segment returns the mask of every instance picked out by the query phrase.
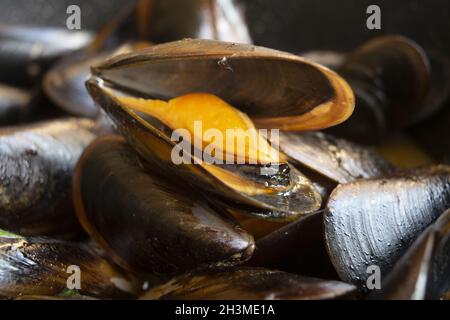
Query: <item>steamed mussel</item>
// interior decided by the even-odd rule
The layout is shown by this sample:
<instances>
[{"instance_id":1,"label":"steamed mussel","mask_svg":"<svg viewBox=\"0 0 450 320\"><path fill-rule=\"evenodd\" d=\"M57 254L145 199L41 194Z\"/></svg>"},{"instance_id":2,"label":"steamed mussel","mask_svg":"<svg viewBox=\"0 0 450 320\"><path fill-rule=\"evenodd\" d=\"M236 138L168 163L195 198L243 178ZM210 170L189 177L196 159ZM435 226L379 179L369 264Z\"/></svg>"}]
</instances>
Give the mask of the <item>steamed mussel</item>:
<instances>
[{"instance_id":1,"label":"steamed mussel","mask_svg":"<svg viewBox=\"0 0 450 320\"><path fill-rule=\"evenodd\" d=\"M436 166L395 174L390 177L374 179L361 180L338 186L331 195L325 210L324 220L326 245L332 262L341 278L349 282L365 286L368 275L366 271L371 264L379 267L382 274L388 274L396 262L406 251L416 238L450 206L450 167L444 166Z\"/></svg>"},{"instance_id":2,"label":"steamed mussel","mask_svg":"<svg viewBox=\"0 0 450 320\"><path fill-rule=\"evenodd\" d=\"M421 114L427 113L427 107L425 103L430 83L430 65L429 60L422 48L409 39L399 36L378 37L366 43L347 56L345 60L337 70L349 83L355 93L358 107L349 121L331 130L337 134L362 143L379 143L385 135L388 129L394 129L403 128L418 119Z\"/></svg>"},{"instance_id":3,"label":"steamed mussel","mask_svg":"<svg viewBox=\"0 0 450 320\"><path fill-rule=\"evenodd\" d=\"M81 223L88 233L106 249L117 264L133 272L140 273L156 274L161 276L174 275L205 266L222 266L239 264L251 257L254 247L253 237L238 226L224 209L210 203L200 196L192 196L196 194L187 186L178 189L176 184L165 181L118 136L109 136L99 139L89 146L79 162L74 179L74 194L77 213Z\"/></svg>"},{"instance_id":4,"label":"steamed mussel","mask_svg":"<svg viewBox=\"0 0 450 320\"><path fill-rule=\"evenodd\" d=\"M406 254L397 262L393 270L385 280L381 290L372 294L371 298L382 299L413 299L417 300L430 299L444 299L450 288L450 260L448 255L450 251L450 210L447 210L430 226L423 233L408 250Z\"/></svg>"},{"instance_id":5,"label":"steamed mussel","mask_svg":"<svg viewBox=\"0 0 450 320\"><path fill-rule=\"evenodd\" d=\"M72 173L78 159L84 149L95 137L97 133L97 124L91 120L87 119L68 118L35 123L29 125L0 128L0 228L27 236L50 235L67 238L79 234L82 230L74 213L71 190Z\"/></svg>"}]
</instances>

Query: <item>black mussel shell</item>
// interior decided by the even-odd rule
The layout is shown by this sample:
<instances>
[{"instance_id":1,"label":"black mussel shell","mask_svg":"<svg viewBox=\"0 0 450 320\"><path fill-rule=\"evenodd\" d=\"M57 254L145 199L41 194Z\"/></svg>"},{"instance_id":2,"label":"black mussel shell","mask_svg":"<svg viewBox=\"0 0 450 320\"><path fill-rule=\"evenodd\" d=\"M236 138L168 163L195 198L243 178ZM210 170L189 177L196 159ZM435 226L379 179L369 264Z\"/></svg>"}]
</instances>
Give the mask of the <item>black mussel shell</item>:
<instances>
[{"instance_id":1,"label":"black mussel shell","mask_svg":"<svg viewBox=\"0 0 450 320\"><path fill-rule=\"evenodd\" d=\"M351 293L356 288L351 285L337 281L325 280L314 278L304 277L280 271L271 270L260 268L240 268L231 270L219 272L209 272L194 274L189 274L179 277L159 286L154 287L141 298L146 299L181 300L232 300L236 299L241 300L301 300L324 299L342 298L346 295Z\"/></svg>"}]
</instances>

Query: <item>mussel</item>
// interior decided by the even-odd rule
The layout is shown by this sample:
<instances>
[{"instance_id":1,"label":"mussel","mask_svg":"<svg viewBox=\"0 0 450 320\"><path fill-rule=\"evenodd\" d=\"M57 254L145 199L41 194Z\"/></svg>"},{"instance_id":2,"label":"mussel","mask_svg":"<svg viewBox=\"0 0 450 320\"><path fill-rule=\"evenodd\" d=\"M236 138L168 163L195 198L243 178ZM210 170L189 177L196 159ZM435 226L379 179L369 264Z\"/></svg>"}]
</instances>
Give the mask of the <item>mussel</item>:
<instances>
[{"instance_id":1,"label":"mussel","mask_svg":"<svg viewBox=\"0 0 450 320\"><path fill-rule=\"evenodd\" d=\"M280 270L304 276L309 276L327 279L338 279L338 276L329 258L326 248L324 236L323 215L323 211L318 212L288 224L262 237L256 241L256 246L254 254L247 264L256 267L263 267L276 270Z\"/></svg>"},{"instance_id":2,"label":"mussel","mask_svg":"<svg viewBox=\"0 0 450 320\"><path fill-rule=\"evenodd\" d=\"M438 218L434 224L427 228L408 250L406 254L398 261L392 271L383 282L380 290L373 293L370 297L373 299L395 299L408 300L413 299L417 300L430 299L440 300L445 297L446 292L450 291L450 210L448 210Z\"/></svg>"},{"instance_id":3,"label":"mussel","mask_svg":"<svg viewBox=\"0 0 450 320\"><path fill-rule=\"evenodd\" d=\"M131 298L138 293L134 279L125 276L122 271L114 267L98 253L94 247L86 244L67 242L43 238L28 238L12 235L0 235L0 297L7 298L15 298L24 295L42 295L53 296L64 295L69 289L68 284L72 273L70 266L79 267L80 285L79 289L75 289L78 294L101 298Z\"/></svg>"},{"instance_id":4,"label":"mussel","mask_svg":"<svg viewBox=\"0 0 450 320\"><path fill-rule=\"evenodd\" d=\"M74 180L74 192L75 204L80 222L89 234L100 243L119 265L135 273L151 274L161 277L176 275L202 267L214 267L241 264L250 257L254 248L253 237L241 229L225 210L208 201L187 186L182 186L178 183L171 183L160 176L157 170L153 169L119 136L106 136L95 141L87 149L78 163Z\"/></svg>"},{"instance_id":5,"label":"mussel","mask_svg":"<svg viewBox=\"0 0 450 320\"><path fill-rule=\"evenodd\" d=\"M356 288L352 285L337 281L331 281L314 278L304 277L280 271L257 268L239 268L218 272L207 272L183 275L168 282L150 289L142 298L147 299L196 300L227 300L231 299L248 300L301 300L324 299L343 298L347 295L351 294Z\"/></svg>"},{"instance_id":6,"label":"mussel","mask_svg":"<svg viewBox=\"0 0 450 320\"><path fill-rule=\"evenodd\" d=\"M69 55L58 62L44 75L43 80L42 89L54 106L73 116L78 116L90 118L98 118L100 115L100 111L85 88L85 81L90 77L90 67L112 56L130 51L134 49L147 47L151 43L143 42L137 43L127 43L113 50L104 50L97 52L84 51Z\"/></svg>"},{"instance_id":7,"label":"mussel","mask_svg":"<svg viewBox=\"0 0 450 320\"><path fill-rule=\"evenodd\" d=\"M206 40L187 40L161 45L115 57L92 69L93 76L87 83L88 89L96 101L116 123L118 130L145 159L172 176L179 176L195 186L238 203L255 208L254 214L266 219L292 220L318 209L321 204L320 196L310 181L281 157L272 162L273 157L262 163L238 165L194 165L174 164L171 160L172 151L176 145L171 136L180 125L165 116L185 111L188 128L192 125L189 120L202 119L205 128L211 126L208 121L224 129L230 124L216 122L237 119L233 125L245 129L254 129L252 121L258 126L266 128L299 129L314 129L330 126L345 120L353 111L353 95L347 84L332 71L289 54L253 46ZM265 166L274 163L280 168L273 173L260 174ZM184 95L166 102L140 99L134 97L170 98L178 95ZM268 82L254 75L270 69L272 79ZM195 150L188 155L193 163L200 163ZM270 94L260 94L269 88ZM227 105L230 101L237 109ZM192 94L199 91L208 93L202 94ZM219 116L224 111L228 117ZM249 119L242 111L248 113Z\"/></svg>"},{"instance_id":8,"label":"mussel","mask_svg":"<svg viewBox=\"0 0 450 320\"><path fill-rule=\"evenodd\" d=\"M417 120L421 114L426 113L427 106L425 102L430 86L430 70L428 58L421 47L409 39L399 36L386 36L376 38L366 43L347 56L346 60L337 70L349 83L355 93L357 107L355 112L347 122L330 130L336 134L361 143L376 143L381 141L388 129L396 129L403 128Z\"/></svg>"},{"instance_id":9,"label":"mussel","mask_svg":"<svg viewBox=\"0 0 450 320\"><path fill-rule=\"evenodd\" d=\"M37 79L59 58L66 54L85 48L92 41L92 35L85 31L70 31L66 29L34 27L16 26L0 26L0 81L7 84L28 87L32 86Z\"/></svg>"},{"instance_id":10,"label":"mussel","mask_svg":"<svg viewBox=\"0 0 450 320\"><path fill-rule=\"evenodd\" d=\"M388 274L396 262L426 227L430 225L446 209L450 206L450 168L445 166L434 166L425 168L408 171L384 178L361 180L338 186L332 193L326 206L324 219L326 246L333 264L342 280L365 287L367 278L371 275L366 271L369 266L379 266L382 276Z\"/></svg>"},{"instance_id":11,"label":"mussel","mask_svg":"<svg viewBox=\"0 0 450 320\"><path fill-rule=\"evenodd\" d=\"M22 126L4 128L0 130L0 228L28 236L47 235L69 237L79 233L81 229L73 209L71 190L72 173L76 163L83 150L96 136L96 124L92 120L68 118L43 122Z\"/></svg>"}]
</instances>

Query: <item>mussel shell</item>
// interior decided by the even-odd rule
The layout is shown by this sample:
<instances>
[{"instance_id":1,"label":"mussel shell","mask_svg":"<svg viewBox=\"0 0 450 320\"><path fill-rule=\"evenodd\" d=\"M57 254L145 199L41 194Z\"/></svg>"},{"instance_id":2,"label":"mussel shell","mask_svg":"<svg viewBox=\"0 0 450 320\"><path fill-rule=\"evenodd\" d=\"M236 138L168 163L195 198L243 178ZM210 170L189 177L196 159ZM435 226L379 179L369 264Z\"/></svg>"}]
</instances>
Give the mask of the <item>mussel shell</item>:
<instances>
[{"instance_id":1,"label":"mussel shell","mask_svg":"<svg viewBox=\"0 0 450 320\"><path fill-rule=\"evenodd\" d=\"M353 110L354 104L353 94L347 83L331 70L291 54L256 46L208 40L185 39L156 46L128 54L118 56L108 60L92 69L93 75L122 91L137 94L141 96L167 99L194 92L204 92L214 94L248 114L258 127L290 130L309 129L319 129L340 123L349 117ZM309 112L317 108L317 114Z\"/></svg>"},{"instance_id":2,"label":"mussel shell","mask_svg":"<svg viewBox=\"0 0 450 320\"><path fill-rule=\"evenodd\" d=\"M92 120L67 118L58 120L43 122L25 126L3 128L0 133L0 228L15 232L24 235L44 235L65 236L78 233L82 230L77 220L73 207L71 193L71 186L72 174L76 163L83 150L94 138L96 134L96 125Z\"/></svg>"},{"instance_id":3,"label":"mussel shell","mask_svg":"<svg viewBox=\"0 0 450 320\"><path fill-rule=\"evenodd\" d=\"M43 77L43 89L46 95L53 103L56 107L60 108L70 115L91 118L97 118L100 114L100 109L86 90L85 82L89 79L91 66L97 64L111 56L128 52L134 49L148 47L151 43L141 42L136 43L126 43L113 50L104 50L97 52L84 51L75 53L67 56L56 63Z\"/></svg>"},{"instance_id":4,"label":"mussel shell","mask_svg":"<svg viewBox=\"0 0 450 320\"><path fill-rule=\"evenodd\" d=\"M74 243L41 238L25 238L13 236L0 236L0 293L0 297L13 298L25 295L42 295L55 296L63 293L67 288L67 281L72 273L67 273L68 267L74 265L80 268L81 289L77 290L79 294L102 298L131 298L137 293L132 281L111 265L92 248L86 244Z\"/></svg>"},{"instance_id":5,"label":"mussel shell","mask_svg":"<svg viewBox=\"0 0 450 320\"><path fill-rule=\"evenodd\" d=\"M417 115L423 113L428 106L424 103L430 86L430 71L429 60L421 47L411 40L400 36L387 36L376 38L367 42L347 56L347 60L337 70L349 83L355 94L357 107L348 121L330 130L331 132L357 142L364 143L377 143L384 137L386 130L403 128L417 120Z\"/></svg>"},{"instance_id":6,"label":"mussel shell","mask_svg":"<svg viewBox=\"0 0 450 320\"><path fill-rule=\"evenodd\" d=\"M446 292L450 292L450 210L448 210L434 223L435 241L433 255L430 271L430 278L427 284L427 293L426 298L431 299L440 299L444 296Z\"/></svg>"},{"instance_id":7,"label":"mussel shell","mask_svg":"<svg viewBox=\"0 0 450 320\"><path fill-rule=\"evenodd\" d=\"M59 62L54 66L44 75L43 82L43 88L46 94L57 107L59 107L69 114L75 116L81 116L91 118L96 118L99 114L99 109L86 91L85 82L90 77L90 66L106 58L108 54L89 55L87 52L81 52L75 55L71 55Z\"/></svg>"},{"instance_id":8,"label":"mussel shell","mask_svg":"<svg viewBox=\"0 0 450 320\"><path fill-rule=\"evenodd\" d=\"M354 286L337 281L331 281L299 276L280 271L276 271L260 268L239 268L215 273L209 272L182 276L174 279L162 285L154 287L141 298L146 299L181 300L277 300L290 300L332 299L342 297L352 292L355 288Z\"/></svg>"},{"instance_id":9,"label":"mussel shell","mask_svg":"<svg viewBox=\"0 0 450 320\"><path fill-rule=\"evenodd\" d=\"M434 113L428 112L431 116L409 128L408 133L438 162L443 162L450 163L450 144L448 139L442 139L450 134L448 123L450 122L450 58L445 55L438 55L436 53L430 55L433 75L433 83L426 103L430 105L430 111L438 111Z\"/></svg>"},{"instance_id":10,"label":"mussel shell","mask_svg":"<svg viewBox=\"0 0 450 320\"><path fill-rule=\"evenodd\" d=\"M256 267L261 267L288 272L305 276L310 276L328 279L339 279L328 256L325 244L323 221L323 212L321 211L288 224L257 240L255 252L247 264Z\"/></svg>"},{"instance_id":11,"label":"mussel shell","mask_svg":"<svg viewBox=\"0 0 450 320\"><path fill-rule=\"evenodd\" d=\"M119 136L107 136L95 141L85 152L78 164L74 180L74 190L75 204L80 221L88 233L102 245L119 265L134 272L149 273L166 276L187 272L202 266L237 265L248 259L253 252L254 244L252 236L242 230L232 218L222 209L206 202L201 196L186 185L172 184L160 177Z\"/></svg>"},{"instance_id":12,"label":"mussel shell","mask_svg":"<svg viewBox=\"0 0 450 320\"><path fill-rule=\"evenodd\" d=\"M141 156L154 167L159 169L161 173L172 179L182 178L185 182L208 192L231 200L237 203L257 208L255 212L260 213L259 217L263 218L287 221L294 220L303 215L316 211L321 205L321 196L309 180L297 170L287 163L283 163L286 173L283 177L287 176L292 188L283 193L271 192L253 195L238 191L199 165L190 164L175 165L171 159L172 151L175 145L169 134L156 123L148 121L117 100L113 94L102 86L101 82L91 78L87 83L88 89L96 101L106 112L115 123L118 131ZM260 167L249 165L250 174L257 178L264 177L261 173ZM244 165L229 165L234 171L239 172Z\"/></svg>"},{"instance_id":13,"label":"mussel shell","mask_svg":"<svg viewBox=\"0 0 450 320\"><path fill-rule=\"evenodd\" d=\"M408 172L396 177L360 180L347 184L338 186L331 195L325 210L325 236L327 248L331 259L340 277L345 281L364 286L369 275L366 271L371 264L379 267L382 275L386 275L397 261L424 229L434 221L444 210L450 206L450 168L445 166L437 166Z\"/></svg>"},{"instance_id":14,"label":"mussel shell","mask_svg":"<svg viewBox=\"0 0 450 320\"><path fill-rule=\"evenodd\" d=\"M380 291L376 291L369 297L373 299L413 300L434 299L441 299L450 288L450 259L449 255L450 251L450 209L438 218L436 222L426 229L396 264L392 271L383 282Z\"/></svg>"},{"instance_id":15,"label":"mussel shell","mask_svg":"<svg viewBox=\"0 0 450 320\"><path fill-rule=\"evenodd\" d=\"M101 30L94 42L93 48L108 47L120 45L125 41L149 41L155 43L161 43L188 38L213 39L227 41L233 41L241 43L252 43L243 14L242 4L236 5L235 0L191 0L187 1L171 0L139 0L135 5L120 12L118 16Z\"/></svg>"},{"instance_id":16,"label":"mussel shell","mask_svg":"<svg viewBox=\"0 0 450 320\"><path fill-rule=\"evenodd\" d=\"M31 86L44 72L49 67L59 58L64 55L86 47L92 39L92 35L84 31L70 31L66 29L34 27L16 26L0 26L0 82L13 85L26 86Z\"/></svg>"},{"instance_id":17,"label":"mussel shell","mask_svg":"<svg viewBox=\"0 0 450 320\"><path fill-rule=\"evenodd\" d=\"M285 132L280 132L279 143L280 150L289 156L289 161L296 165L305 166L330 179L337 183L346 183L363 178L371 178L383 176L394 172L395 168L393 165L371 150L348 141L320 132L297 133Z\"/></svg>"},{"instance_id":18,"label":"mussel shell","mask_svg":"<svg viewBox=\"0 0 450 320\"><path fill-rule=\"evenodd\" d=\"M422 48L417 44L411 40L400 36L387 36L374 39L364 44L349 55L346 62L339 68L339 72L350 81L369 81L365 86L376 85L381 85L384 91L379 95L384 95L389 102L389 110L383 110L387 116L388 121L397 126L407 123L409 119L404 115L414 114L415 111L421 107L429 89L430 81L430 63ZM381 81L381 84L376 82Z\"/></svg>"},{"instance_id":19,"label":"mussel shell","mask_svg":"<svg viewBox=\"0 0 450 320\"><path fill-rule=\"evenodd\" d=\"M0 126L6 125L10 125L15 124L23 120L28 112L27 106L30 101L30 95L27 91L12 87L0 84Z\"/></svg>"}]
</instances>

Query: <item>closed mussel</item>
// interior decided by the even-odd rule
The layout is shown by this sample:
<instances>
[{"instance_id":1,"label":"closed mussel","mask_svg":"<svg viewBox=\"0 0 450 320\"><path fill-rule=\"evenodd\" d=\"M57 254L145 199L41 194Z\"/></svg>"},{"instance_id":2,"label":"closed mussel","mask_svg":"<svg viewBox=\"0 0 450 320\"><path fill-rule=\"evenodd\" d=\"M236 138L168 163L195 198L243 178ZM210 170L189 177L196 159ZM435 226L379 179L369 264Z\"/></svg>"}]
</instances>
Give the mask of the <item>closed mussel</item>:
<instances>
[{"instance_id":1,"label":"closed mussel","mask_svg":"<svg viewBox=\"0 0 450 320\"><path fill-rule=\"evenodd\" d=\"M76 163L83 150L95 138L97 125L92 120L68 118L58 120L42 122L24 126L2 128L0 134L0 228L27 236L46 235L69 237L82 231L74 212L71 194L71 186L72 174Z\"/></svg>"},{"instance_id":2,"label":"closed mussel","mask_svg":"<svg viewBox=\"0 0 450 320\"><path fill-rule=\"evenodd\" d=\"M411 40L400 36L386 36L376 38L364 44L349 54L344 62L337 70L349 83L355 93L357 108L349 121L331 130L332 132L357 142L368 143L378 143L385 135L388 130L403 128L417 120L423 114L429 113L426 109L431 106L425 103L430 87L430 65L429 60L421 47Z\"/></svg>"},{"instance_id":3,"label":"closed mussel","mask_svg":"<svg viewBox=\"0 0 450 320\"><path fill-rule=\"evenodd\" d=\"M396 264L392 271L383 282L380 290L373 293L369 298L376 299L416 300L431 299L445 299L446 294L450 289L450 260L449 256L450 250L450 211L449 209L436 220L436 222L426 229Z\"/></svg>"},{"instance_id":4,"label":"closed mussel","mask_svg":"<svg viewBox=\"0 0 450 320\"><path fill-rule=\"evenodd\" d=\"M166 283L153 288L143 296L143 299L198 300L281 300L300 300L325 299L342 298L354 291L355 287L349 284L337 281L322 280L316 278L304 277L280 271L264 269L265 268L235 268L237 269L219 272L207 272L183 275Z\"/></svg>"},{"instance_id":5,"label":"closed mussel","mask_svg":"<svg viewBox=\"0 0 450 320\"><path fill-rule=\"evenodd\" d=\"M368 277L367 268L372 265L380 268L381 274L388 274L396 262L406 251L416 238L450 206L450 168L445 166L435 166L421 169L417 169L386 178L359 180L351 183L338 186L331 195L326 207L324 217L326 245L331 259L339 275L343 280L364 286Z\"/></svg>"},{"instance_id":6,"label":"closed mussel","mask_svg":"<svg viewBox=\"0 0 450 320\"><path fill-rule=\"evenodd\" d=\"M137 153L119 136L107 136L96 141L86 150L77 167L74 180L74 190L75 204L80 221L88 233L99 242L119 265L134 272L162 276L175 275L201 267L213 267L240 264L249 258L254 248L253 238L239 227L224 210L209 203L185 184L172 183L160 177L158 172L139 157Z\"/></svg>"},{"instance_id":7,"label":"closed mussel","mask_svg":"<svg viewBox=\"0 0 450 320\"><path fill-rule=\"evenodd\" d=\"M26 238L9 234L0 233L0 297L7 298L16 298L24 295L65 296L73 289L73 295L86 295L101 298L131 298L137 294L135 282L105 260L95 248L88 244L84 244L61 241L44 238Z\"/></svg>"}]
</instances>

